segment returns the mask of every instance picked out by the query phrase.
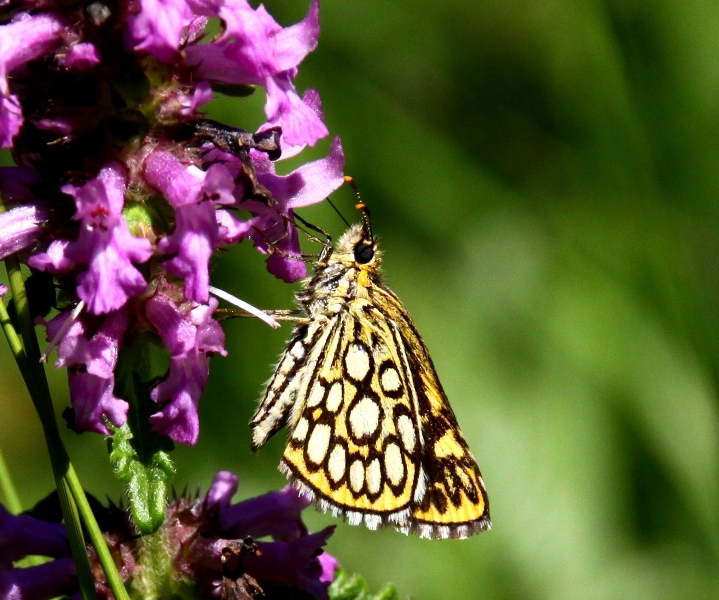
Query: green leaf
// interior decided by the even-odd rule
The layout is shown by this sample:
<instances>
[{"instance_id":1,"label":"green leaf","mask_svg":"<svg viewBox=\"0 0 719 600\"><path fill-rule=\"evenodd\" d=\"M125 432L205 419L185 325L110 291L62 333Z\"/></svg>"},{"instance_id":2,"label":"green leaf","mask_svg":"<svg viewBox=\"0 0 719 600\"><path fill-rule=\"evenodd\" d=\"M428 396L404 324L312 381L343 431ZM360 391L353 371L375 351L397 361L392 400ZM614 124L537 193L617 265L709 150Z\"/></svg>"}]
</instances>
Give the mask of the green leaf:
<instances>
[{"instance_id":1,"label":"green leaf","mask_svg":"<svg viewBox=\"0 0 719 600\"><path fill-rule=\"evenodd\" d=\"M331 600L399 600L399 595L393 584L387 584L381 591L374 595L370 593L368 584L362 576L356 574L352 575L347 574L343 569L336 572L335 578L328 591Z\"/></svg>"},{"instance_id":2,"label":"green leaf","mask_svg":"<svg viewBox=\"0 0 719 600\"><path fill-rule=\"evenodd\" d=\"M149 425L149 416L157 407L150 397L151 383L143 383L141 374L148 368L148 342L136 342L131 348L122 352L118 361L116 393L131 404L127 423L118 428L107 423L113 434L108 440L109 457L116 477L126 485L126 494L129 501L131 514L140 533L147 534L154 532L164 521L168 493L175 474L175 467L169 455L174 446L171 440L152 431Z\"/></svg>"},{"instance_id":3,"label":"green leaf","mask_svg":"<svg viewBox=\"0 0 719 600\"><path fill-rule=\"evenodd\" d=\"M167 495L175 471L174 466L167 452L159 449L145 456L137 451L133 445L134 437L130 427L127 423L118 429L108 425L113 431L113 435L108 439L110 459L116 477L126 485L126 491L133 519L141 534L148 534L153 532L164 522Z\"/></svg>"}]
</instances>

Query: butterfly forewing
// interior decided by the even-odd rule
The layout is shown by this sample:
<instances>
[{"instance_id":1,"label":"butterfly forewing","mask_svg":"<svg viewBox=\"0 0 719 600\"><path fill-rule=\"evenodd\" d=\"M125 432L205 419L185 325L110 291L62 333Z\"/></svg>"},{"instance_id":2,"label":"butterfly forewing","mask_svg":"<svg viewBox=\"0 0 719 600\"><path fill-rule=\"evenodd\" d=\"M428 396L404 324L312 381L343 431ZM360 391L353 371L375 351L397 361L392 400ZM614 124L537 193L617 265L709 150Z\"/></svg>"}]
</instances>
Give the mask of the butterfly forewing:
<instances>
[{"instance_id":1,"label":"butterfly forewing","mask_svg":"<svg viewBox=\"0 0 719 600\"><path fill-rule=\"evenodd\" d=\"M341 239L336 252L324 263L318 264L314 275L298 298L309 319L296 328L252 421L254 448L258 448L283 425L288 427L288 442L280 467L299 488L311 496L319 506L356 524L363 522L372 529L386 525L432 538L463 538L490 527L488 504L481 475L458 427L428 353L402 303L379 279L379 256L364 265L357 262L353 250L361 243L366 250L367 238L362 225L353 226Z\"/></svg>"},{"instance_id":2,"label":"butterfly forewing","mask_svg":"<svg viewBox=\"0 0 719 600\"><path fill-rule=\"evenodd\" d=\"M364 519L369 526L374 527L409 516L409 510L417 484L419 456L418 422L407 394L407 374L402 372L394 344L387 344L392 335L385 322L369 328L355 317L356 311L350 308L337 316L329 344L330 350L318 365L308 387L306 400L290 426L289 442L283 458L283 469L310 488L327 506L357 522ZM352 304L362 304L364 300L355 300Z\"/></svg>"}]
</instances>

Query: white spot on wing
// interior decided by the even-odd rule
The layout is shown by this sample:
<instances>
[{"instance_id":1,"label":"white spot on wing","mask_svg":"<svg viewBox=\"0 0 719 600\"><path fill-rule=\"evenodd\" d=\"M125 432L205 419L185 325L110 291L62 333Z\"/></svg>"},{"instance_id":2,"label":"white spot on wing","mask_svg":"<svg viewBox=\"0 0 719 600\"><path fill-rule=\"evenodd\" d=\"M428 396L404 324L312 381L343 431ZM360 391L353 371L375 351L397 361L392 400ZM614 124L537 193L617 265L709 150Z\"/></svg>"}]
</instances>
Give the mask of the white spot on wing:
<instances>
[{"instance_id":1,"label":"white spot on wing","mask_svg":"<svg viewBox=\"0 0 719 600\"><path fill-rule=\"evenodd\" d=\"M319 381L315 381L311 392L308 397L307 402L307 406L312 407L319 405L322 400L324 396L324 388Z\"/></svg>"},{"instance_id":2,"label":"white spot on wing","mask_svg":"<svg viewBox=\"0 0 719 600\"><path fill-rule=\"evenodd\" d=\"M385 470L388 478L391 483L396 486L401 482L404 476L404 464L401 451L398 445L394 443L389 443L386 448L384 454Z\"/></svg>"},{"instance_id":3,"label":"white spot on wing","mask_svg":"<svg viewBox=\"0 0 719 600\"><path fill-rule=\"evenodd\" d=\"M298 422L294 430L292 435L293 439L300 441L304 441L307 435L309 424L308 420L303 417Z\"/></svg>"},{"instance_id":4,"label":"white spot on wing","mask_svg":"<svg viewBox=\"0 0 719 600\"><path fill-rule=\"evenodd\" d=\"M367 397L363 397L360 401L355 404L349 415L349 420L353 435L358 439L366 435L373 435L379 426L380 409L375 401Z\"/></svg>"},{"instance_id":5,"label":"white spot on wing","mask_svg":"<svg viewBox=\"0 0 719 600\"><path fill-rule=\"evenodd\" d=\"M350 486L355 492L359 492L362 488L364 484L364 466L360 460L355 460L350 467Z\"/></svg>"},{"instance_id":6,"label":"white spot on wing","mask_svg":"<svg viewBox=\"0 0 719 600\"><path fill-rule=\"evenodd\" d=\"M388 392L397 392L401 387L401 381L397 370L393 367L389 367L383 370L380 383L383 391Z\"/></svg>"},{"instance_id":7,"label":"white spot on wing","mask_svg":"<svg viewBox=\"0 0 719 600\"><path fill-rule=\"evenodd\" d=\"M328 449L331 432L330 426L325 424L318 424L312 429L307 446L307 454L310 461L316 464L321 464L324 459Z\"/></svg>"},{"instance_id":8,"label":"white spot on wing","mask_svg":"<svg viewBox=\"0 0 719 600\"><path fill-rule=\"evenodd\" d=\"M362 346L354 343L349 349L345 358L345 365L347 372L351 378L359 381L364 379L368 374L370 367L370 359L366 349Z\"/></svg>"},{"instance_id":9,"label":"white spot on wing","mask_svg":"<svg viewBox=\"0 0 719 600\"><path fill-rule=\"evenodd\" d=\"M328 470L330 478L334 481L339 481L344 475L346 463L346 453L343 447L338 444L333 449L330 454L328 464Z\"/></svg>"},{"instance_id":10,"label":"white spot on wing","mask_svg":"<svg viewBox=\"0 0 719 600\"><path fill-rule=\"evenodd\" d=\"M366 470L367 491L371 494L377 494L380 490L382 482L380 460L376 458L371 461Z\"/></svg>"},{"instance_id":11,"label":"white spot on wing","mask_svg":"<svg viewBox=\"0 0 719 600\"><path fill-rule=\"evenodd\" d=\"M407 452L411 453L414 451L416 443L416 437L412 421L410 417L406 415L401 415L397 420L397 427L402 441Z\"/></svg>"},{"instance_id":12,"label":"white spot on wing","mask_svg":"<svg viewBox=\"0 0 719 600\"><path fill-rule=\"evenodd\" d=\"M326 402L326 408L331 412L336 412L339 408L342 402L343 397L342 390L342 381L335 381L332 385L329 391Z\"/></svg>"},{"instance_id":13,"label":"white spot on wing","mask_svg":"<svg viewBox=\"0 0 719 600\"><path fill-rule=\"evenodd\" d=\"M295 360L290 353L286 353L282 361L277 370L283 375L287 375L291 371L295 364Z\"/></svg>"},{"instance_id":14,"label":"white spot on wing","mask_svg":"<svg viewBox=\"0 0 719 600\"><path fill-rule=\"evenodd\" d=\"M420 467L417 483L413 497L413 502L416 504L420 504L422 501L427 490L427 476L423 468Z\"/></svg>"},{"instance_id":15,"label":"white spot on wing","mask_svg":"<svg viewBox=\"0 0 719 600\"><path fill-rule=\"evenodd\" d=\"M303 344L299 341L297 341L290 350L290 354L296 359L299 360L303 358L305 354L305 350Z\"/></svg>"}]
</instances>

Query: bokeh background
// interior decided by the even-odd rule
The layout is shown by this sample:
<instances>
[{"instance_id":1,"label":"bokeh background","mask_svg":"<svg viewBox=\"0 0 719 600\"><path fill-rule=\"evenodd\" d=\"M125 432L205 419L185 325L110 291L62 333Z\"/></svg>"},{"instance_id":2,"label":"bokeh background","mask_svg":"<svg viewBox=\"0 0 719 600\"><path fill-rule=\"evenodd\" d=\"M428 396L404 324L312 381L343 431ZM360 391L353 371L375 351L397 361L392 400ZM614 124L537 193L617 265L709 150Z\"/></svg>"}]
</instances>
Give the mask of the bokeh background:
<instances>
[{"instance_id":1,"label":"bokeh background","mask_svg":"<svg viewBox=\"0 0 719 600\"><path fill-rule=\"evenodd\" d=\"M374 590L392 580L403 598L562 599L719 598L719 467L717 389L719 366L719 3L707 0L482 0L323 0L320 46L302 65L297 87L320 89L329 130L343 139L348 171L358 180L385 252L385 276L413 316L430 349L445 388L488 484L494 529L466 541L430 541L340 524L328 547L348 571L364 573ZM216 469L230 469L241 475L240 497L249 497L285 484L276 467L284 447L281 434L257 455L250 452L248 421L290 329L275 331L249 319L226 323L228 358L213 358L211 379L201 407L202 433L197 448L177 450L178 487L207 487ZM53 487L38 423L4 343L0 352L0 443L28 508ZM267 275L262 257L246 244L216 258L212 283L264 308L290 308L294 289ZM100 498L118 496L100 436L66 434L66 442L86 488ZM244 126L260 124L263 98L215 101L212 116ZM283 25L304 17L307 2L268 2L268 7ZM328 207L313 207L300 214L336 235L345 227ZM349 219L355 219L351 190L339 190L334 199ZM59 412L67 403L64 376L52 373ZM305 519L315 530L336 521L309 508ZM326 141L314 154L321 157L329 148Z\"/></svg>"}]
</instances>

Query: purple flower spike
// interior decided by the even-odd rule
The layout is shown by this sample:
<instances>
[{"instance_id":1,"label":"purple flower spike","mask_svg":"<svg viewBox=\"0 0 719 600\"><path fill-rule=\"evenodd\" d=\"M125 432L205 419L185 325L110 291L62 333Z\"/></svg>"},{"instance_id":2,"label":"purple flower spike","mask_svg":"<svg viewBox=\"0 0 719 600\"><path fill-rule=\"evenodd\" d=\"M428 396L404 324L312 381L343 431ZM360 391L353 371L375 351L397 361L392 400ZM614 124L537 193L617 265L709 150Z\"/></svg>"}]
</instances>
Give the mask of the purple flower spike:
<instances>
[{"instance_id":1,"label":"purple flower spike","mask_svg":"<svg viewBox=\"0 0 719 600\"><path fill-rule=\"evenodd\" d=\"M41 14L34 16L23 15L0 29L0 147L5 148L10 147L15 136L20 130L23 122L22 111L17 97L9 92L8 77L14 69L42 56L59 45L62 23L50 14Z\"/></svg>"},{"instance_id":2,"label":"purple flower spike","mask_svg":"<svg viewBox=\"0 0 719 600\"><path fill-rule=\"evenodd\" d=\"M53 561L36 566L25 568L17 568L4 572L0 572L0 597L4 600L46 600L72 593L77 590L78 586L73 559L68 557L57 559Z\"/></svg>"},{"instance_id":3,"label":"purple flower spike","mask_svg":"<svg viewBox=\"0 0 719 600\"><path fill-rule=\"evenodd\" d=\"M56 557L69 556L70 552L65 526L59 523L46 522L26 515L13 516L0 504L0 572L11 568L13 562L17 561L29 555L36 555Z\"/></svg>"},{"instance_id":4,"label":"purple flower spike","mask_svg":"<svg viewBox=\"0 0 719 600\"><path fill-rule=\"evenodd\" d=\"M114 371L123 337L128 324L128 318L126 310L120 310L99 318L86 314L81 316L70 325L58 347L58 360L55 367L67 367L71 401L75 412L74 428L78 431L93 431L107 435L110 433L104 422L105 415L113 425L120 426L125 423L129 406L127 402L116 397L113 393L115 382ZM69 311L59 315L48 323L48 339L52 340L61 329L70 315Z\"/></svg>"},{"instance_id":5,"label":"purple flower spike","mask_svg":"<svg viewBox=\"0 0 719 600\"><path fill-rule=\"evenodd\" d=\"M124 169L117 163L112 163L100 170L96 178L79 187L72 185L63 186L62 191L74 197L77 208L77 212L74 218L82 221L77 241L57 240L50 245L46 254L39 254L29 259L29 265L39 269L45 269L54 274L66 271L72 266L78 264L88 264L88 269L79 276L77 291L79 297L86 302L89 311L95 314L107 313L118 309L124 305L130 297L138 295L146 289L146 283L141 273L134 267L133 262L143 263L152 256L152 246L147 239L133 237L122 215L125 187Z\"/></svg>"},{"instance_id":6,"label":"purple flower spike","mask_svg":"<svg viewBox=\"0 0 719 600\"><path fill-rule=\"evenodd\" d=\"M150 417L153 429L159 433L168 436L179 443L195 444L199 434L199 419L197 407L209 374L209 359L211 353L227 354L224 348L224 333L218 323L211 318L218 303L216 299L210 298L209 305L198 305L185 312L168 296L158 292L147 304L146 311L148 319L154 326L170 353L170 367L166 378L150 393L153 400L164 405L161 410Z\"/></svg>"},{"instance_id":7,"label":"purple flower spike","mask_svg":"<svg viewBox=\"0 0 719 600\"><path fill-rule=\"evenodd\" d=\"M205 304L209 297L209 261L212 251L218 246L218 228L215 203L223 204L234 202L233 192L235 185L233 177L223 164L212 165L208 171L204 172L194 166L186 167L169 152L155 151L147 159L145 165L145 175L148 183L160 191L175 209L176 219L175 231L158 243L158 251L176 256L163 264L167 270L185 280L184 294L187 298Z\"/></svg>"},{"instance_id":8,"label":"purple flower spike","mask_svg":"<svg viewBox=\"0 0 719 600\"><path fill-rule=\"evenodd\" d=\"M305 590L321 600L327 600L329 582L319 580L325 575L323 567L318 558L321 553L321 549L333 533L335 526L330 526L321 531L301 537L291 542L257 542L262 554L258 556L249 556L245 558L245 564L248 572L261 581L268 581L286 585L291 585Z\"/></svg>"},{"instance_id":9,"label":"purple flower spike","mask_svg":"<svg viewBox=\"0 0 719 600\"><path fill-rule=\"evenodd\" d=\"M302 495L293 486L289 485L282 490L268 493L262 496L250 499L225 508L220 511L218 521L225 537L242 538L248 535L256 538L265 535L271 535L274 539L289 542L307 534L307 530L300 518L301 513L311 502L307 497Z\"/></svg>"}]
</instances>

